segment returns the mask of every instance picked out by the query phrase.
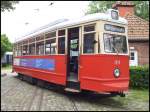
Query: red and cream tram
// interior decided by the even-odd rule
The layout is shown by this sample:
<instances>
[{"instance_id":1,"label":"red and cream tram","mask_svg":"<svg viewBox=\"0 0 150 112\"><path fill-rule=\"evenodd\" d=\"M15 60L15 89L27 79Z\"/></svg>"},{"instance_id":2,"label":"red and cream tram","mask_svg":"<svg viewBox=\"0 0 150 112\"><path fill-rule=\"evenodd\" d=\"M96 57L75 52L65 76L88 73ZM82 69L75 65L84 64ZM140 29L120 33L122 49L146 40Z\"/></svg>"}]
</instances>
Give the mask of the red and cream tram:
<instances>
[{"instance_id":1,"label":"red and cream tram","mask_svg":"<svg viewBox=\"0 0 150 112\"><path fill-rule=\"evenodd\" d=\"M78 19L72 20L63 19L63 20L56 21L38 29L22 37L15 42L14 45L13 71L18 73L20 77L24 75L24 76L28 76L34 81L40 79L52 83L56 84L61 85L67 89L82 90L87 90L95 92L99 92L114 93L122 94L126 91L128 91L129 81L129 54L127 32L127 21L123 18L119 17L119 12L116 10L110 9L105 13L99 13L88 15Z\"/></svg>"}]
</instances>

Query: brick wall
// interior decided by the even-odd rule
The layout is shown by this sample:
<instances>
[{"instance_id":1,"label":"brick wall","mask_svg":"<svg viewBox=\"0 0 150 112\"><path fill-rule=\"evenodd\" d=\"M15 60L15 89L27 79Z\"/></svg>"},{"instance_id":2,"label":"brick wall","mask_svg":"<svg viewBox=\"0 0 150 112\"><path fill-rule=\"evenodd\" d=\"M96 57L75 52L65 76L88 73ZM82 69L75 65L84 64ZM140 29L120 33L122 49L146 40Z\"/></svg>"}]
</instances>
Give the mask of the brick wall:
<instances>
[{"instance_id":1,"label":"brick wall","mask_svg":"<svg viewBox=\"0 0 150 112\"><path fill-rule=\"evenodd\" d=\"M136 42L134 41L130 42L129 40L129 47L134 47L138 54L138 65L142 65L149 64L149 41L141 42Z\"/></svg>"}]
</instances>

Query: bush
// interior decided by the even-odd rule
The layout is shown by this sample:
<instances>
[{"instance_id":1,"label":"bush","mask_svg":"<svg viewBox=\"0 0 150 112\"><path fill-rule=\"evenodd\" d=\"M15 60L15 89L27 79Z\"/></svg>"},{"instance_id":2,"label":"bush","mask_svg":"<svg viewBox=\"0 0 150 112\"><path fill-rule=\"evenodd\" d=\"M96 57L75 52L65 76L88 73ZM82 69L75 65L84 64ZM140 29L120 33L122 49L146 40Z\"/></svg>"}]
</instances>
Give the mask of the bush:
<instances>
[{"instance_id":1,"label":"bush","mask_svg":"<svg viewBox=\"0 0 150 112\"><path fill-rule=\"evenodd\" d=\"M149 89L149 66L138 66L136 67L130 67L130 87L137 88L142 88Z\"/></svg>"}]
</instances>

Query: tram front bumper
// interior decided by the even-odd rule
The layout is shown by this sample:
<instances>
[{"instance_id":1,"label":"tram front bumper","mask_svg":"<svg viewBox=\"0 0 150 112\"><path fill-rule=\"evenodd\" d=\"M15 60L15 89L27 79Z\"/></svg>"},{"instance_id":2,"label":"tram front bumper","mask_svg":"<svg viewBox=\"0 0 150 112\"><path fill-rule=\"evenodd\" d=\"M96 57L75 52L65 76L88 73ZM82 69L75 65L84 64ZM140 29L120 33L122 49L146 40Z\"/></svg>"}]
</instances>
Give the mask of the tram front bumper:
<instances>
[{"instance_id":1,"label":"tram front bumper","mask_svg":"<svg viewBox=\"0 0 150 112\"><path fill-rule=\"evenodd\" d=\"M129 79L128 78L120 79L104 79L88 78L83 78L81 82L81 87L82 89L86 89L97 92L110 92L108 93L113 92L119 92L128 91L129 81Z\"/></svg>"}]
</instances>

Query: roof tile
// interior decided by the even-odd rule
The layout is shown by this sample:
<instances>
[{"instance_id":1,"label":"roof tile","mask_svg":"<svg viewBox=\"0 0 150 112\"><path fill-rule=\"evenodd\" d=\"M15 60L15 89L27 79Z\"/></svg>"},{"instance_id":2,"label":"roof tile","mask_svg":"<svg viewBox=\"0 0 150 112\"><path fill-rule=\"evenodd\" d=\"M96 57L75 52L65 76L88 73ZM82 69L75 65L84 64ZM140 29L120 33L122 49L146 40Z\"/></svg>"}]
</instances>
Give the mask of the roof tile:
<instances>
[{"instance_id":1,"label":"roof tile","mask_svg":"<svg viewBox=\"0 0 150 112\"><path fill-rule=\"evenodd\" d=\"M128 38L131 39L149 39L149 22L139 17L138 17L135 15L129 13L129 15L128 13L125 17L126 20L127 18L128 24Z\"/></svg>"}]
</instances>

